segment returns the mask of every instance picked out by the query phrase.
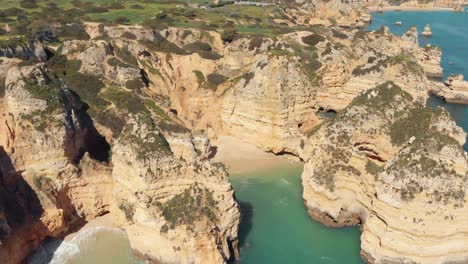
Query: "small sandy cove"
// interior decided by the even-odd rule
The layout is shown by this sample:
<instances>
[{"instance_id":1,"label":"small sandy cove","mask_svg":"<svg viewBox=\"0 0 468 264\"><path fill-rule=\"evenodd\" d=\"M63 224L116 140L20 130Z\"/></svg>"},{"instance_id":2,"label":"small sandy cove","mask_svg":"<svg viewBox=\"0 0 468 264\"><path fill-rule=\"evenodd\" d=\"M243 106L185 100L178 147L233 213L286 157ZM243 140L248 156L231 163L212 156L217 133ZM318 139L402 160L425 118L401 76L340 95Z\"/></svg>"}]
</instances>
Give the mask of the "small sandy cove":
<instances>
[{"instance_id":1,"label":"small sandy cove","mask_svg":"<svg viewBox=\"0 0 468 264\"><path fill-rule=\"evenodd\" d=\"M302 166L302 164L298 159L291 156L284 156L286 155L278 156L264 151L253 144L231 136L220 136L217 140L212 141L212 145L216 147L216 154L213 159L215 162L222 162L227 166L230 173L233 174L239 174L258 170L281 167Z\"/></svg>"},{"instance_id":2,"label":"small sandy cove","mask_svg":"<svg viewBox=\"0 0 468 264\"><path fill-rule=\"evenodd\" d=\"M217 140L212 142L212 146L216 146L216 154L213 159L215 162L223 162L227 166L230 173L233 174L240 174L260 170L283 167L291 167L302 166L302 162L290 156L278 156L264 151L252 144L237 138L230 136L220 136ZM105 227L116 228L112 223L112 219L110 213L90 221L79 230L66 236L64 239L66 242L70 242L76 236L86 230L96 227Z\"/></svg>"},{"instance_id":3,"label":"small sandy cove","mask_svg":"<svg viewBox=\"0 0 468 264\"><path fill-rule=\"evenodd\" d=\"M64 241L66 242L70 242L73 238L87 230L90 229L97 227L103 227L114 228L118 229L117 227L113 225L111 216L110 214L106 214L106 215L101 216L94 219L86 223L85 225L75 232L71 233L64 237Z\"/></svg>"}]
</instances>

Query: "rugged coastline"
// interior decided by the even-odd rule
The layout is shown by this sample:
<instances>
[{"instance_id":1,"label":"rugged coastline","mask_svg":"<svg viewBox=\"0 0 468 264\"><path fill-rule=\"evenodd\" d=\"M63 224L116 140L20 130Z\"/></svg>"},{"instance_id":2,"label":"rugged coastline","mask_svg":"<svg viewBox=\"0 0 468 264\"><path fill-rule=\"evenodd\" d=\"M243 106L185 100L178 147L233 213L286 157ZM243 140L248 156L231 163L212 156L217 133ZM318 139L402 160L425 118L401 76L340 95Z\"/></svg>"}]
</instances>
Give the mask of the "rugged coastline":
<instances>
[{"instance_id":1,"label":"rugged coastline","mask_svg":"<svg viewBox=\"0 0 468 264\"><path fill-rule=\"evenodd\" d=\"M256 145L258 150L227 142L228 151L244 151L255 159L256 153L271 167L270 156L261 157L259 150L297 156L306 163L302 177L305 203L312 217L330 226L362 225L361 255L367 263L401 262L424 263L464 262L467 258L466 217L467 154L462 149L466 135L442 109L429 110L425 103L434 83L429 79L442 75L441 50L436 47L419 48L417 29L411 28L401 37L393 36L385 26L371 33L355 29L370 19L368 10L358 3L307 1L285 9L274 19L257 16L280 28L287 24L293 31L267 32L259 37L235 32L168 26L160 29L160 18L150 19L151 26L111 25L96 22L79 24L81 38L61 38L60 47L53 48L45 41L3 48L0 79L6 79L0 109L1 133L1 231L0 258L18 264L35 250L45 237L60 237L102 215L110 215L114 224L127 232L132 247L144 260L167 263L228 263L238 258L238 231L240 212L225 166L217 161L233 160L233 156L214 153L217 140L232 136ZM464 91L461 78L453 78L446 86ZM242 17L236 23L248 23L251 19ZM334 118L323 113L338 113ZM20 210L9 207L12 201ZM443 209L450 206L450 214Z\"/></svg>"}]
</instances>

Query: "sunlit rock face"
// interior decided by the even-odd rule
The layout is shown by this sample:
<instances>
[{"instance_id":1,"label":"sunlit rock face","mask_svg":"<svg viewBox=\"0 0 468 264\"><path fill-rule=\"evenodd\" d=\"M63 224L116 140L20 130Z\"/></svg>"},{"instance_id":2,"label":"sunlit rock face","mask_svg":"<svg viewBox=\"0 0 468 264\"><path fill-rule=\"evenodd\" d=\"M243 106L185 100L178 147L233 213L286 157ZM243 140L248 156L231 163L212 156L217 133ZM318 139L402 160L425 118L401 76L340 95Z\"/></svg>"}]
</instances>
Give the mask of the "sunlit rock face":
<instances>
[{"instance_id":1,"label":"sunlit rock face","mask_svg":"<svg viewBox=\"0 0 468 264\"><path fill-rule=\"evenodd\" d=\"M468 155L462 150L466 135L461 128L457 127L447 112L441 109L430 109L414 101L414 97L392 83L386 83L368 91L354 99L341 115L325 123L314 131L305 144L303 156L306 163L302 177L305 203L311 216L329 226L344 226L362 224L361 255L366 262L373 263L401 262L416 263L444 263L448 262L463 263L467 258L467 239L463 231L468 213L465 205L466 197Z\"/></svg>"}]
</instances>

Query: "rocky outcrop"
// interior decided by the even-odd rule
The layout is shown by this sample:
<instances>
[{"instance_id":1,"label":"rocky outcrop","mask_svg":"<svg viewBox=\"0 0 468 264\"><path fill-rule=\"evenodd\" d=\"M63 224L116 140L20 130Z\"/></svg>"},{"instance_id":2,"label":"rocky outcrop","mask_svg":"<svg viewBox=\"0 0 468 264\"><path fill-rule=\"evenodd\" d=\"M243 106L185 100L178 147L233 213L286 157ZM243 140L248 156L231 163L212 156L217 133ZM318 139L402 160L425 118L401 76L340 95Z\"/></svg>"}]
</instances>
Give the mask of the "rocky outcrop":
<instances>
[{"instance_id":1,"label":"rocky outcrop","mask_svg":"<svg viewBox=\"0 0 468 264\"><path fill-rule=\"evenodd\" d=\"M311 0L304 1L296 1L291 3L291 1L282 1L287 3L288 7L286 11L289 16L294 17L296 23L303 24L322 24L327 26L331 25L335 25L343 27L361 27L367 24L371 19L370 13L363 5L360 1L345 1L347 2L336 0L329 1Z\"/></svg>"},{"instance_id":2,"label":"rocky outcrop","mask_svg":"<svg viewBox=\"0 0 468 264\"><path fill-rule=\"evenodd\" d=\"M433 84L431 92L435 95L442 98L446 101L450 103L463 104L468 104L468 82L464 80L464 76L460 74L458 75L452 75L448 77L446 81L442 84L438 83Z\"/></svg>"},{"instance_id":3,"label":"rocky outcrop","mask_svg":"<svg viewBox=\"0 0 468 264\"><path fill-rule=\"evenodd\" d=\"M153 124L145 123L139 117L128 123L119 139L113 147L113 160L114 164L113 177L116 182L115 194L116 202L114 211L117 212L116 223L127 231L132 247L145 258L164 263L225 263L238 255L237 240L238 225L240 217L239 210L233 196L234 192L230 184L224 166L194 160L189 163L174 158L167 143Z\"/></svg>"},{"instance_id":4,"label":"rocky outcrop","mask_svg":"<svg viewBox=\"0 0 468 264\"><path fill-rule=\"evenodd\" d=\"M141 68L148 80L148 92L166 112L173 111L184 126L194 130L206 130L210 139L226 133L249 141L268 151L295 153L300 143L300 129L305 124L316 124L320 122L317 111L341 111L360 93L388 80L392 80L421 101L426 101L429 83L427 77L441 76L440 59L441 53L439 48L419 48L418 43L418 33L414 27L400 38L392 35L387 27L370 33L348 31L337 28L330 29L320 28L313 32L299 32L283 35L276 41L267 38L252 40L241 38L229 43L223 43L217 33L171 28L156 32L137 28L123 27L103 27L103 33L117 37L135 33L133 38L119 38L108 41L98 40L65 42L62 52L70 58L77 58L82 62L81 71L104 76L113 82L123 85L133 78L138 78L138 72ZM309 45L302 40L306 37L316 38L314 57L308 54ZM160 46L156 48L145 43L150 39ZM115 66L108 65L116 59L121 62Z\"/></svg>"},{"instance_id":5,"label":"rocky outcrop","mask_svg":"<svg viewBox=\"0 0 468 264\"><path fill-rule=\"evenodd\" d=\"M45 237L61 237L98 216L110 213L117 225L125 229L129 235L132 247L146 259L165 262L224 263L237 257L237 230L239 222L239 211L224 167L205 160L210 143L199 134L194 134L188 142L192 147L186 148L183 155L174 155L169 144L154 124L148 112L132 117L118 139L113 147L112 162L109 153L110 147L94 126L93 122L86 112L88 106L56 76L42 65L10 69L7 77L1 130L8 135L2 143L1 164L2 193L0 197L0 224L2 231L0 250L0 258L8 263L18 263L24 260L40 243Z\"/></svg>"},{"instance_id":6,"label":"rocky outcrop","mask_svg":"<svg viewBox=\"0 0 468 264\"><path fill-rule=\"evenodd\" d=\"M468 157L462 146L465 142L466 135L451 119L448 113L440 108L431 110L414 101L413 97L392 83L386 83L364 93L358 97L336 118L327 122L310 132L311 137L306 140L302 155L306 163L302 177L302 181L304 189L303 198L311 216L324 224L336 227L362 224L361 255L367 263L465 263L468 259L466 229L464 223L468 214L466 210Z\"/></svg>"},{"instance_id":7,"label":"rocky outcrop","mask_svg":"<svg viewBox=\"0 0 468 264\"><path fill-rule=\"evenodd\" d=\"M47 236L60 237L70 230L107 211L106 188L111 182L109 171L96 162L86 162L90 157L82 157L86 150L91 155L97 154L89 148L89 144L97 144L95 131L84 113L83 105L78 97L62 86L61 82L48 72L44 67L33 67L13 68L9 71L6 81L6 89L4 101L4 108L6 120L2 120L2 133L8 134L7 141L0 143L6 151L2 153L2 177L12 179L9 189L22 188L28 193L23 197L32 197L31 200L16 200L25 208L35 208L33 212L24 209L25 222L15 223L15 213L6 211L7 224L11 229L0 248L0 258L10 263L19 263L39 245L40 241ZM75 163L82 160L80 169ZM94 187L104 191L95 192ZM88 175L82 172L95 172ZM15 197L6 197L12 201ZM81 187L91 185L88 189Z\"/></svg>"},{"instance_id":8,"label":"rocky outcrop","mask_svg":"<svg viewBox=\"0 0 468 264\"><path fill-rule=\"evenodd\" d=\"M42 43L38 42L30 42L18 39L19 40L14 39L0 44L0 57L13 58L18 58L23 60L27 60L36 59L40 61L44 61L47 60L47 54Z\"/></svg>"},{"instance_id":9,"label":"rocky outcrop","mask_svg":"<svg viewBox=\"0 0 468 264\"><path fill-rule=\"evenodd\" d=\"M300 142L300 126L314 116L314 88L307 77L301 72L297 62L290 61L284 57L279 58L263 56L262 58L258 58L257 63L252 65L241 81L234 85L227 93L224 99L221 116L223 123L223 130L238 137L246 138L270 151L278 153L283 151L294 153Z\"/></svg>"}]
</instances>

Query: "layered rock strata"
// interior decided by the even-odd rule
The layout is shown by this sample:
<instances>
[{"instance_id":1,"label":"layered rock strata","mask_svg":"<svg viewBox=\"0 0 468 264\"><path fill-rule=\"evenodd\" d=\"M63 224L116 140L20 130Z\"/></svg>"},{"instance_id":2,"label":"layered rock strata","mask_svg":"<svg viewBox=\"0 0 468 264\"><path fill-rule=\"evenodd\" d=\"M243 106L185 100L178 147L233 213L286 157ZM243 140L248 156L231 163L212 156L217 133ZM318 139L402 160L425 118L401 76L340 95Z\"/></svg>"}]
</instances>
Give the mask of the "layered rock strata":
<instances>
[{"instance_id":1,"label":"layered rock strata","mask_svg":"<svg viewBox=\"0 0 468 264\"><path fill-rule=\"evenodd\" d=\"M435 95L441 98L450 103L463 104L468 104L468 82L464 80L464 76L460 74L461 75L452 75L448 77L446 81L442 84L434 84L431 92Z\"/></svg>"},{"instance_id":2,"label":"layered rock strata","mask_svg":"<svg viewBox=\"0 0 468 264\"><path fill-rule=\"evenodd\" d=\"M153 122L150 113L136 115L129 120L121 136L112 147L112 161L109 154L110 147L94 126L93 122L86 112L88 106L56 76L42 65L10 69L7 78L1 129L7 136L2 144L1 162L2 192L0 204L2 233L0 251L0 258L8 263L20 263L36 248L45 237L61 237L98 216L110 213L116 224L126 230L129 235L132 247L146 259L152 261L186 263L224 263L237 257L237 227L239 223L239 211L224 167L202 159L201 155L207 151L207 141L198 135L191 137L192 160L188 162L174 155L169 144Z\"/></svg>"},{"instance_id":3,"label":"layered rock strata","mask_svg":"<svg viewBox=\"0 0 468 264\"><path fill-rule=\"evenodd\" d=\"M411 95L392 83L386 83L368 91L354 99L342 114L310 132L311 136L306 140L302 156L306 163L302 177L304 190L303 197L309 212L312 217L329 226L337 227L361 224L361 255L367 263L465 263L468 259L468 240L464 223L467 219L468 213L466 207L468 175L468 155L462 150L466 135L461 128L457 127L446 111L440 108L431 109L415 102Z\"/></svg>"}]
</instances>

